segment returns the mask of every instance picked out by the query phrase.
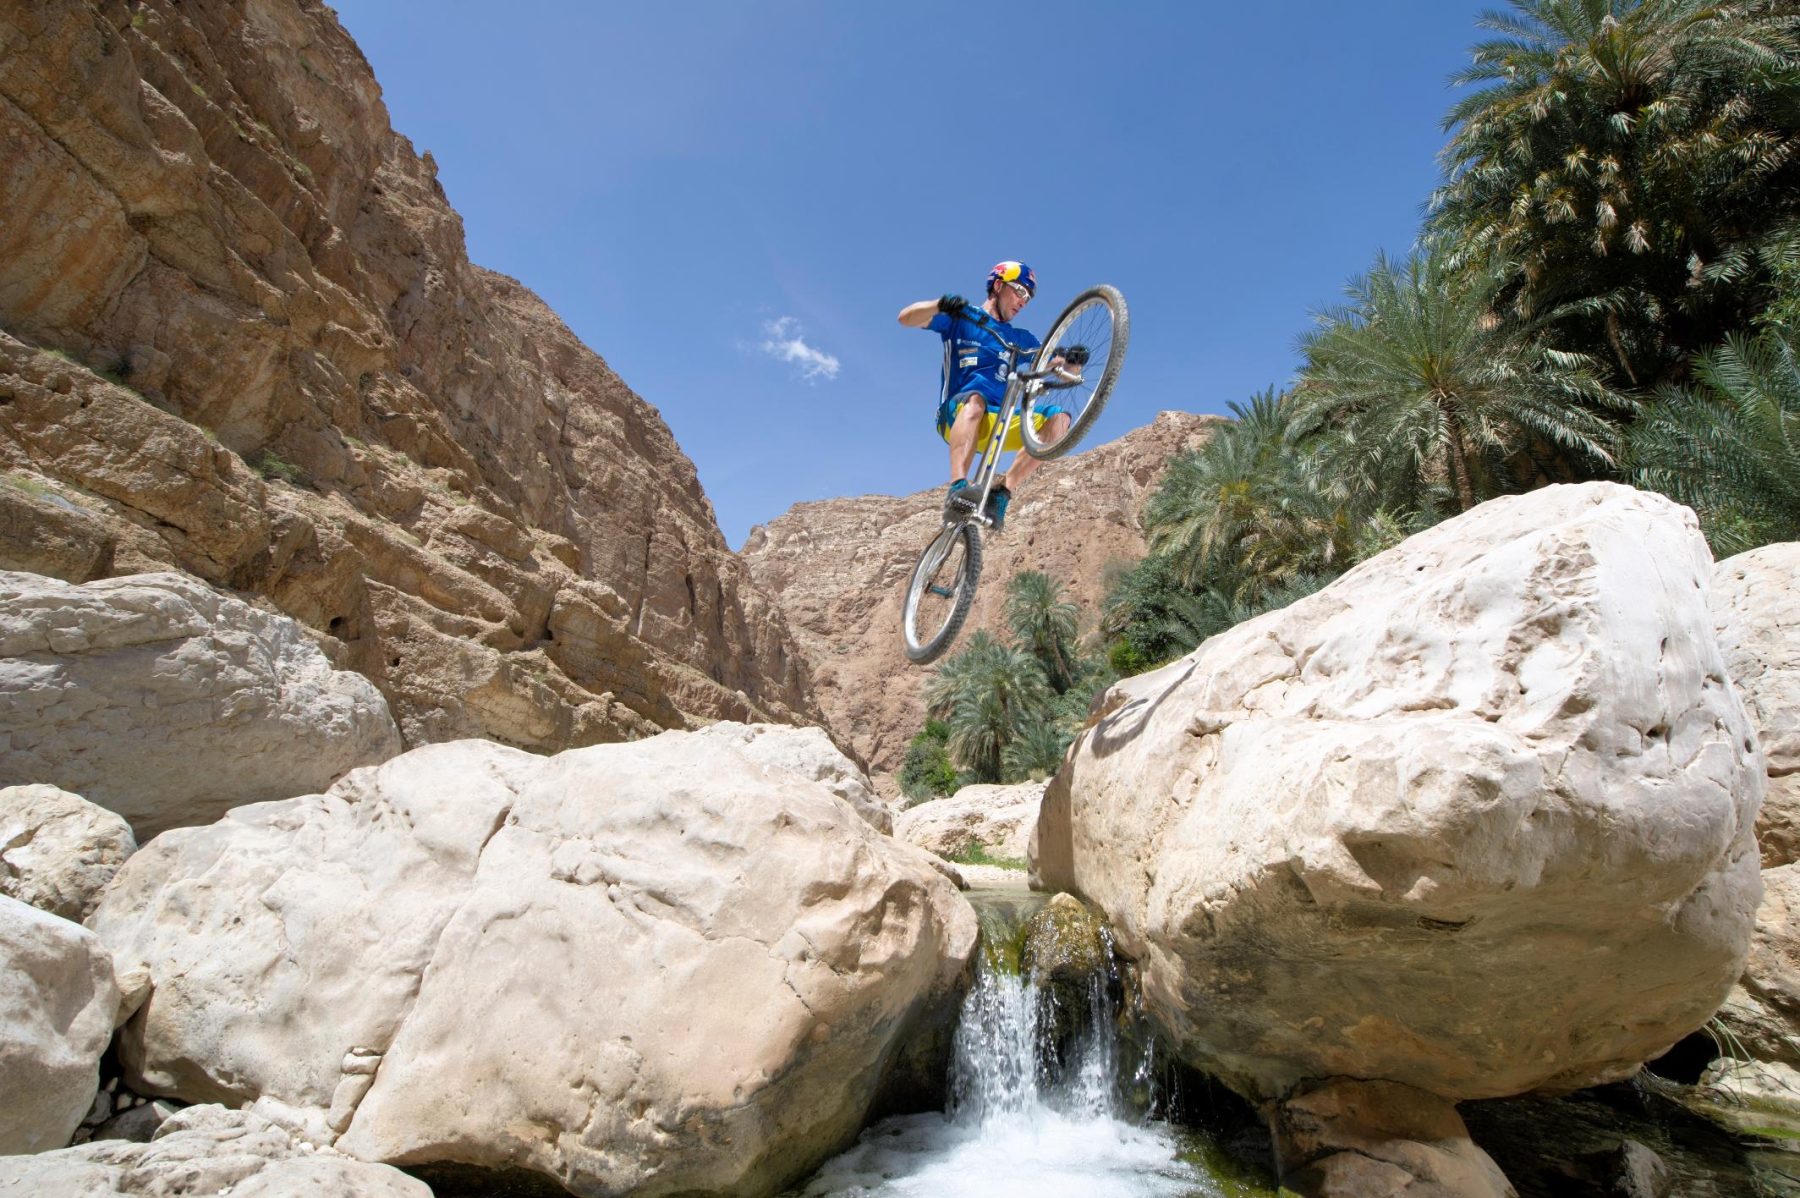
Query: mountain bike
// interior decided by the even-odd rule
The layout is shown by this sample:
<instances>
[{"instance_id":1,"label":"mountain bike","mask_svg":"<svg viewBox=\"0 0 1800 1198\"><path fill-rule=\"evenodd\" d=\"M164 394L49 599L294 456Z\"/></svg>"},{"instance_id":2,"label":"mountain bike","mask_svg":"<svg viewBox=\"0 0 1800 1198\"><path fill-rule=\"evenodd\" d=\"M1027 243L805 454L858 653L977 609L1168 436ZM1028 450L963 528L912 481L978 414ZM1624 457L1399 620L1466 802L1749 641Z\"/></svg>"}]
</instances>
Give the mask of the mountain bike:
<instances>
[{"instance_id":1,"label":"mountain bike","mask_svg":"<svg viewBox=\"0 0 1800 1198\"><path fill-rule=\"evenodd\" d=\"M992 435L983 446L974 481L947 504L943 526L924 550L912 573L903 607L903 641L908 660L923 665L940 657L957 636L973 603L982 563L982 530L994 525L987 509L1006 435L1016 416L1024 451L1039 459L1053 459L1069 452L1093 426L1110 396L1123 361L1130 327L1126 304L1118 289L1102 284L1082 293L1057 317L1027 370L1019 368L1022 357L1034 351L1007 342L985 314L973 308L960 317L984 325L1005 349L1007 385ZM1048 409L1059 409L1070 417L1069 427L1059 436L1045 436Z\"/></svg>"}]
</instances>

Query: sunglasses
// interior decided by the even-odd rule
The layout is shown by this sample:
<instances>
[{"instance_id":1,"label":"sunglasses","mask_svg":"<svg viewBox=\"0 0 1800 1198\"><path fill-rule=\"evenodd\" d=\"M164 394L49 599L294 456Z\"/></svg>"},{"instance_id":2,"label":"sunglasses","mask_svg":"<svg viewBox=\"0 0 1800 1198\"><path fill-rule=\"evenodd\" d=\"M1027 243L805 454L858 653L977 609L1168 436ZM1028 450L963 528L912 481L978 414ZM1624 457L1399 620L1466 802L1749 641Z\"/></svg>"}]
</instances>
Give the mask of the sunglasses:
<instances>
[{"instance_id":1,"label":"sunglasses","mask_svg":"<svg viewBox=\"0 0 1800 1198\"><path fill-rule=\"evenodd\" d=\"M1021 302L1029 301L1032 297L1031 291L1022 284L1015 281L1005 281L1005 285L1010 289Z\"/></svg>"}]
</instances>

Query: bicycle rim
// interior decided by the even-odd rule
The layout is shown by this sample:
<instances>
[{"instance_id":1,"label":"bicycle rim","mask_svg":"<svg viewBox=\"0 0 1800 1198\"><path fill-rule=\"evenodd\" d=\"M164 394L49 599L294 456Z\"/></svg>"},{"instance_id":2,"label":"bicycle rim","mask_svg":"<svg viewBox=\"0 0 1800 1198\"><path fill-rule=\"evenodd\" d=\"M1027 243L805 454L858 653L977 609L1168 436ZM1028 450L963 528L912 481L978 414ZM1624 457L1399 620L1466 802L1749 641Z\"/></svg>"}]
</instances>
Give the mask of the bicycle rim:
<instances>
[{"instance_id":1,"label":"bicycle rim","mask_svg":"<svg viewBox=\"0 0 1800 1198\"><path fill-rule=\"evenodd\" d=\"M1122 365L1129 335L1129 315L1122 295L1110 285L1100 285L1078 295L1056 320L1034 360L1033 370L1043 370L1060 354L1077 347L1087 350L1088 360L1080 372L1082 381L1070 386L1043 389L1030 396L1020 432L1027 452L1038 459L1051 459L1067 453L1087 434L1108 401ZM1068 429L1059 437L1034 427L1038 415L1052 408L1059 408L1071 418Z\"/></svg>"},{"instance_id":2,"label":"bicycle rim","mask_svg":"<svg viewBox=\"0 0 1800 1198\"><path fill-rule=\"evenodd\" d=\"M930 663L942 654L955 639L971 607L981 567L981 544L978 528L970 522L947 524L926 548L912 574L903 609L903 639L907 658L916 664Z\"/></svg>"}]
</instances>

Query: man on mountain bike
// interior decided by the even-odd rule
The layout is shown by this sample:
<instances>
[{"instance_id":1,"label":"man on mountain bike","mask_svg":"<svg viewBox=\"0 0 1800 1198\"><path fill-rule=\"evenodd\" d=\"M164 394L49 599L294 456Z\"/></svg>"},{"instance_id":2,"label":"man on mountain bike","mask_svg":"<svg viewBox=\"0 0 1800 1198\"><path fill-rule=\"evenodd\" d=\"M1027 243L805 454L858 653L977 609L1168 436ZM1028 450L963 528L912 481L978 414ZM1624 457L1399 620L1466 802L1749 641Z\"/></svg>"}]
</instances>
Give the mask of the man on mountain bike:
<instances>
[{"instance_id":1,"label":"man on mountain bike","mask_svg":"<svg viewBox=\"0 0 1800 1198\"><path fill-rule=\"evenodd\" d=\"M945 343L943 400L937 412L937 431L948 442L952 477L945 507L959 502L972 509L973 495L958 496L970 486L967 477L978 448L994 435L1007 384L1007 356L999 338L1026 348L1037 348L1040 339L1011 323L1035 294L1035 274L1021 261L1002 261L989 270L986 299L979 307L996 327L993 332L971 317L969 303L953 293L909 305L898 314L899 324L937 332ZM1013 490L1038 469L1038 459L1020 452L990 494L988 511L994 533L1001 532ZM1059 407L1051 403L1037 408L1034 428L1048 440L1058 439L1067 431L1071 418ZM1020 450L1022 443L1016 414L1003 434L1002 450Z\"/></svg>"}]
</instances>

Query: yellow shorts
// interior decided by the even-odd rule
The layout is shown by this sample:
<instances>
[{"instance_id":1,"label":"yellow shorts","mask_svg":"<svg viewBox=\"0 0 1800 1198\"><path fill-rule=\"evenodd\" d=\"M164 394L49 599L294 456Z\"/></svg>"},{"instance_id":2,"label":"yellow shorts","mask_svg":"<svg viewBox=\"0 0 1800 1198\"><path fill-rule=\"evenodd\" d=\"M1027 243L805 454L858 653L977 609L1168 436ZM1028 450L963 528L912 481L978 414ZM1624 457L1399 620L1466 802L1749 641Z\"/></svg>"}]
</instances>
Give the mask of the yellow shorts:
<instances>
[{"instance_id":1,"label":"yellow shorts","mask_svg":"<svg viewBox=\"0 0 1800 1198\"><path fill-rule=\"evenodd\" d=\"M948 443L952 426L962 405L973 393L964 393L944 402L938 412L937 428L942 438ZM994 435L998 423L997 402L980 395L987 407L980 425L976 442L979 452L984 452ZM1016 413L1008 423L1001 446L1003 452L1018 451L1024 446L1020 430L1021 418ZM1034 433L1041 431L1046 420L1052 415L1062 411L1060 407L1049 405L1033 414Z\"/></svg>"}]
</instances>

